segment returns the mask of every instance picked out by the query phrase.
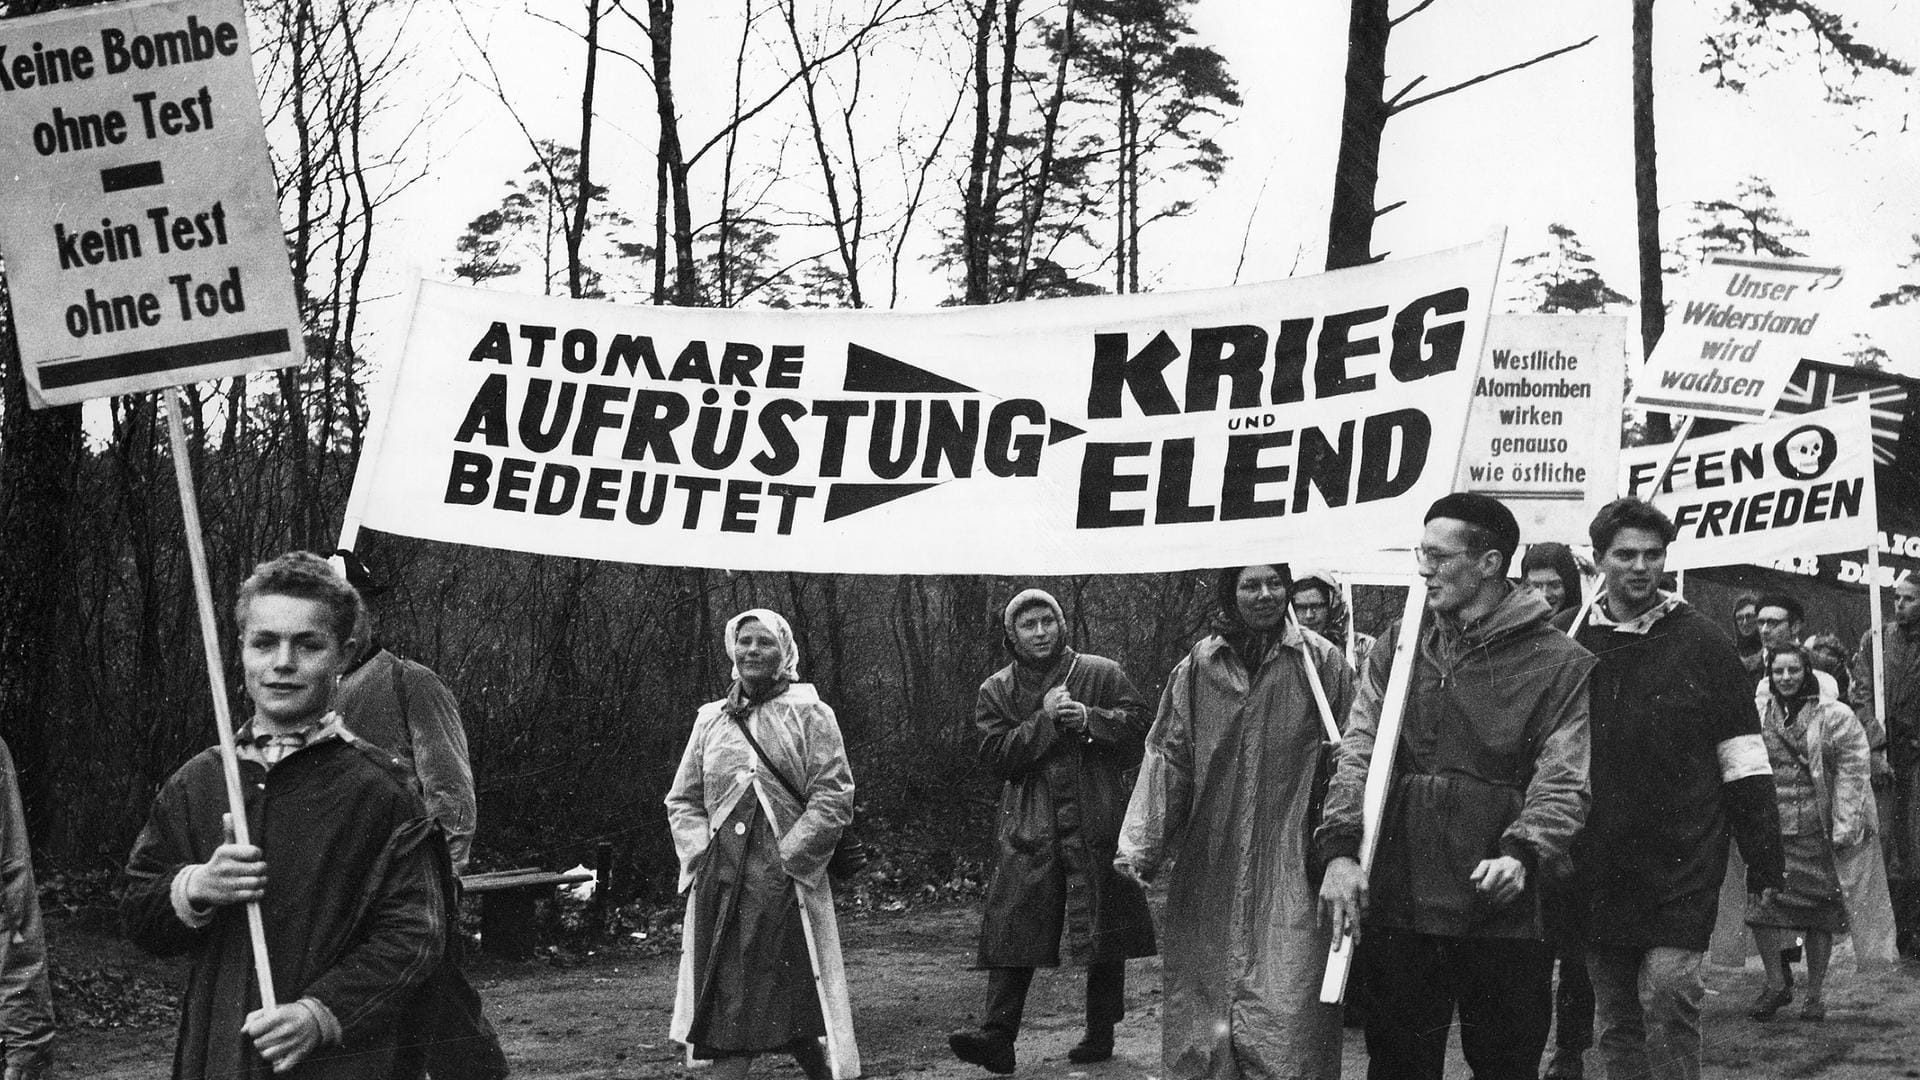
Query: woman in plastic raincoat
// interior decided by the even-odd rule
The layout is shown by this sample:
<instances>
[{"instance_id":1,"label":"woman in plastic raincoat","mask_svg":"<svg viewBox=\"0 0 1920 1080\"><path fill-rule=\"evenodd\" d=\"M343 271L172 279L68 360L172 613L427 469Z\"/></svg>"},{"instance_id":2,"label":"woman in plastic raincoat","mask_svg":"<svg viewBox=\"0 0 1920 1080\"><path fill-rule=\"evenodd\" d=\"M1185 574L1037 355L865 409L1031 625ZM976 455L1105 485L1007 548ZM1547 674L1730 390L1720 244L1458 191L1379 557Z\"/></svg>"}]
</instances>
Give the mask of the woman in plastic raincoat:
<instances>
[{"instance_id":1,"label":"woman in plastic raincoat","mask_svg":"<svg viewBox=\"0 0 1920 1080\"><path fill-rule=\"evenodd\" d=\"M861 1072L827 869L842 829L851 819L855 787L833 712L798 675L798 650L786 620L771 611L756 608L733 617L726 626L725 644L735 679L726 697L701 707L666 804L687 900L680 971L670 1034L696 1059L713 1060L715 1080L740 1080L755 1055L766 1052L790 1052L811 1080L848 1080ZM788 783L806 796L804 804L788 793Z\"/></svg>"},{"instance_id":2,"label":"woman in plastic raincoat","mask_svg":"<svg viewBox=\"0 0 1920 1080\"><path fill-rule=\"evenodd\" d=\"M1116 867L1149 880L1171 863L1161 945L1163 961L1163 1061L1168 1080L1337 1077L1341 1063L1340 1010L1317 1000L1330 941L1306 873L1310 843L1306 821L1318 752L1325 737L1306 667L1317 672L1334 717L1343 719L1352 698L1352 676L1341 654L1325 639L1304 633L1285 619L1290 579L1285 565L1258 565L1221 571L1216 587L1220 610L1212 630L1170 674L1122 830Z\"/></svg>"}]
</instances>

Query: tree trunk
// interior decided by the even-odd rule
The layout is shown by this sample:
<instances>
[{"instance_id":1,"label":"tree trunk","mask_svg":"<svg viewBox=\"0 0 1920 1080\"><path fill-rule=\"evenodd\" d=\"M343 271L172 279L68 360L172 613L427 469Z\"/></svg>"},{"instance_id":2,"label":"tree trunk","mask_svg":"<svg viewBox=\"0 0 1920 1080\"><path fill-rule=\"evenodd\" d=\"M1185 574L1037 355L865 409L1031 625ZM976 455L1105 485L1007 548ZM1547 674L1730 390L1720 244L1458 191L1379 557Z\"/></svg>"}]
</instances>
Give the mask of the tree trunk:
<instances>
[{"instance_id":1,"label":"tree trunk","mask_svg":"<svg viewBox=\"0 0 1920 1080\"><path fill-rule=\"evenodd\" d=\"M0 323L0 445L6 449L0 455L0 727L16 761L29 832L40 846L54 846L53 775L63 756L48 744L55 717L64 706L58 692L63 623L74 608L74 562L70 530L81 442L80 409L77 405L30 411L11 318ZM9 302L0 292L0 310Z\"/></svg>"},{"instance_id":2,"label":"tree trunk","mask_svg":"<svg viewBox=\"0 0 1920 1080\"><path fill-rule=\"evenodd\" d=\"M1384 102L1385 60L1391 26L1387 0L1353 0L1350 18L1349 43L1342 126L1330 216L1325 269L1335 270L1373 263L1372 236L1375 219L1380 147L1384 128L1390 113Z\"/></svg>"},{"instance_id":3,"label":"tree trunk","mask_svg":"<svg viewBox=\"0 0 1920 1080\"><path fill-rule=\"evenodd\" d=\"M693 237L687 180L688 170L681 144L672 86L672 64L674 0L648 0L650 19L650 40L659 127L659 149L661 169L669 189L662 201L670 204L675 267L674 304L694 307L698 301L698 282L693 250Z\"/></svg>"},{"instance_id":4,"label":"tree trunk","mask_svg":"<svg viewBox=\"0 0 1920 1080\"><path fill-rule=\"evenodd\" d=\"M1664 330L1665 305L1661 261L1661 247L1657 177L1653 79L1653 0L1634 0L1631 43L1632 57L1632 104L1635 195L1643 359L1651 355ZM1650 443L1671 442L1673 432L1670 416L1664 413L1649 413L1646 429Z\"/></svg>"},{"instance_id":5,"label":"tree trunk","mask_svg":"<svg viewBox=\"0 0 1920 1080\"><path fill-rule=\"evenodd\" d=\"M988 139L991 120L989 102L990 76L988 68L991 36L996 8L995 0L984 0L975 22L973 70L974 132L969 158L968 175L963 197L962 244L965 273L964 302L970 306L987 303L987 273L988 259L984 199Z\"/></svg>"},{"instance_id":6,"label":"tree trunk","mask_svg":"<svg viewBox=\"0 0 1920 1080\"><path fill-rule=\"evenodd\" d=\"M566 229L569 297L581 299L583 271L581 253L592 196L590 165L598 52L599 48L598 26L600 21L599 0L587 0L586 56L581 103L581 131L575 181L574 202Z\"/></svg>"}]
</instances>

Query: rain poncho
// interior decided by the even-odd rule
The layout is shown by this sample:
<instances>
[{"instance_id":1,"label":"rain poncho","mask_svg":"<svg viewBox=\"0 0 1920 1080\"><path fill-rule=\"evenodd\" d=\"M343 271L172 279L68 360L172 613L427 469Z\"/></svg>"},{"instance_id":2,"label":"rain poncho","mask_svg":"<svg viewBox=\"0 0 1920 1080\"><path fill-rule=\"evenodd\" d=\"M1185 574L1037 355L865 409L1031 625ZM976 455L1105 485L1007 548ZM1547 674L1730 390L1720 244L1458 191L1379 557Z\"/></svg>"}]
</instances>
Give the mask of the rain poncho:
<instances>
[{"instance_id":1,"label":"rain poncho","mask_svg":"<svg viewBox=\"0 0 1920 1080\"><path fill-rule=\"evenodd\" d=\"M809 684L794 683L749 711L746 721L769 760L763 764L728 711L729 699L709 703L700 709L666 804L681 869L678 887L689 895L671 1037L688 1043L697 1005L694 956L706 953L705 944L695 940L701 874L716 828L732 819L742 798L756 799L777 841L777 855L794 886L811 953L821 1013L825 1021L826 1054L837 1080L859 1076L860 1066L827 869L841 830L851 819L855 789L834 714ZM802 807L766 768L777 768L809 797ZM771 613L749 613L767 624L781 639L789 662L793 657L791 633L767 620Z\"/></svg>"},{"instance_id":2,"label":"rain poncho","mask_svg":"<svg viewBox=\"0 0 1920 1080\"><path fill-rule=\"evenodd\" d=\"M1838 862L1839 852L1875 838L1869 825L1871 800L1866 736L1848 706L1810 696L1786 700L1770 695L1762 719L1762 732L1773 771L1785 865L1784 885L1775 898L1748 905L1747 922L1752 925L1841 931L1847 922Z\"/></svg>"},{"instance_id":3,"label":"rain poncho","mask_svg":"<svg viewBox=\"0 0 1920 1080\"><path fill-rule=\"evenodd\" d=\"M1351 675L1341 654L1323 638L1289 626L1251 674L1226 638L1218 634L1201 641L1170 675L1122 830L1119 856L1150 876L1170 862L1163 934L1163 1060L1168 1080L1338 1076L1341 1046L1339 1009L1317 1001L1329 943L1307 880L1305 822L1317 754L1324 737L1302 658L1311 657L1336 718L1344 716L1351 698Z\"/></svg>"}]
</instances>

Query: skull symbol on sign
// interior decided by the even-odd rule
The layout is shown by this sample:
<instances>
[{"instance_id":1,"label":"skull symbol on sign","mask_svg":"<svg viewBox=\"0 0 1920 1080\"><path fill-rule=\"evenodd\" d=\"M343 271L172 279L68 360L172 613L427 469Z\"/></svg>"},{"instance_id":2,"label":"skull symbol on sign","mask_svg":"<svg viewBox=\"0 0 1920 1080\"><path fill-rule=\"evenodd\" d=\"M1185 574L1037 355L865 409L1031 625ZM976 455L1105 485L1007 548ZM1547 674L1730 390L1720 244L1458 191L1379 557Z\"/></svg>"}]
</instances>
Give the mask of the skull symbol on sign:
<instances>
[{"instance_id":1,"label":"skull symbol on sign","mask_svg":"<svg viewBox=\"0 0 1920 1080\"><path fill-rule=\"evenodd\" d=\"M1776 462L1785 474L1797 479L1810 479L1821 474L1832 455L1828 434L1824 429L1810 425L1793 432L1776 450Z\"/></svg>"}]
</instances>

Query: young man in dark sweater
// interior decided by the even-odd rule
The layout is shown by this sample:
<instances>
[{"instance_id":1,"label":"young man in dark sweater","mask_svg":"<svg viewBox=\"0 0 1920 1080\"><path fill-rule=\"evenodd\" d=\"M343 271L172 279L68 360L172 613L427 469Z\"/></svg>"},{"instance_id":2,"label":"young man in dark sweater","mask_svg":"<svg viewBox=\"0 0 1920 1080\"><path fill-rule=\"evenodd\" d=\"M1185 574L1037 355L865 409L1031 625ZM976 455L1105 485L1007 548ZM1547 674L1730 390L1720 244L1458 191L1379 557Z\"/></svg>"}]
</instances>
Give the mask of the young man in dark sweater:
<instances>
[{"instance_id":1,"label":"young man in dark sweater","mask_svg":"<svg viewBox=\"0 0 1920 1080\"><path fill-rule=\"evenodd\" d=\"M1782 873L1782 853L1773 781L1748 674L1732 640L1697 609L1657 588L1676 529L1664 513L1644 501L1624 497L1602 508L1589 530L1604 581L1604 595L1574 636L1599 659L1591 680L1591 811L1574 860L1591 891L1588 960L1597 1003L1600 1049L1608 1076L1698 1078L1700 1066L1699 1012L1704 993L1701 967L1715 920L1730 831L1747 862L1749 887L1756 892L1778 888Z\"/></svg>"}]
</instances>

